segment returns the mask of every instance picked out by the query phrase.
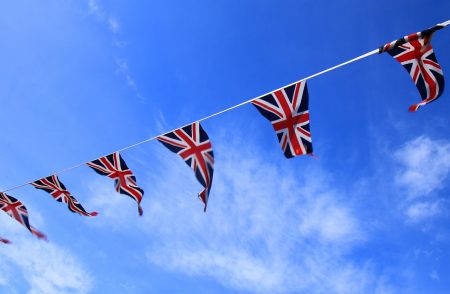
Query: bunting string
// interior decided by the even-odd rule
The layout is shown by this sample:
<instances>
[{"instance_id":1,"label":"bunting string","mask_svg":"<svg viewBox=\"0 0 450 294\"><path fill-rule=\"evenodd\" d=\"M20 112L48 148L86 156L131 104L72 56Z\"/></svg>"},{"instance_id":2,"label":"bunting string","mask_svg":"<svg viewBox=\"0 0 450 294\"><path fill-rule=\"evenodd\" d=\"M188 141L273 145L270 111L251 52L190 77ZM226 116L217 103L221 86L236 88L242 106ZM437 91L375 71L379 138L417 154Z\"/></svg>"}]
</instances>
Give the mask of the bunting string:
<instances>
[{"instance_id":1,"label":"bunting string","mask_svg":"<svg viewBox=\"0 0 450 294\"><path fill-rule=\"evenodd\" d=\"M254 98L245 101L210 115L172 130L135 143L115 151L88 161L54 172L50 175L58 175L74 169L96 160L101 157L105 157L113 153L117 152L119 153L138 146L156 139L166 134L182 129L209 119L235 109L271 94L271 93L282 90L286 88L332 71L355 62L376 54L379 54L383 52L383 46L373 50L354 58L311 75L274 90L271 91ZM31 184L43 178L43 177L6 189L2 193L18 189ZM450 25L450 20L448 20L428 30L436 31ZM392 42L387 44L394 43ZM423 32L429 31L427 30Z\"/></svg>"}]
</instances>

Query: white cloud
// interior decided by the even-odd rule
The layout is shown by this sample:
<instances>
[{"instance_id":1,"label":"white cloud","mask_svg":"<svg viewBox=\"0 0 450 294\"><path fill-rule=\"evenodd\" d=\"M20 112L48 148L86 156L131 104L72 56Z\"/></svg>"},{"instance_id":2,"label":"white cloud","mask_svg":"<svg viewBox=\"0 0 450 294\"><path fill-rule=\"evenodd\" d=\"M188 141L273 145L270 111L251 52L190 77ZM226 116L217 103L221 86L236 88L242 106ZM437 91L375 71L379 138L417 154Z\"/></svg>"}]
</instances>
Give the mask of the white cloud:
<instances>
[{"instance_id":1,"label":"white cloud","mask_svg":"<svg viewBox=\"0 0 450 294\"><path fill-rule=\"evenodd\" d=\"M90 14L91 14L101 23L107 26L109 30L112 34L116 34L119 32L120 28L120 24L116 17L113 16L106 12L100 4L95 0L88 0L87 5L88 3L88 9Z\"/></svg>"},{"instance_id":2,"label":"white cloud","mask_svg":"<svg viewBox=\"0 0 450 294\"><path fill-rule=\"evenodd\" d=\"M43 293L47 294L60 293L86 293L91 289L92 279L85 269L70 252L55 244L37 239L18 223L17 224L5 214L0 217L0 226L5 237L11 240L14 244L0 246L0 287L5 286L10 293L16 293L15 286L22 284L22 280L26 281L28 285L28 293L32 294Z\"/></svg>"},{"instance_id":3,"label":"white cloud","mask_svg":"<svg viewBox=\"0 0 450 294\"><path fill-rule=\"evenodd\" d=\"M112 42L113 46L120 48L124 47L128 43L120 38L120 30L121 26L119 20L113 15L109 13L101 6L97 0L88 0L87 4L88 6L89 13L93 15L99 23L109 30L112 35ZM126 59L122 58L115 58L115 62L117 66L119 74L122 74L127 84L132 90L138 99L145 100L145 97L141 94L133 77L130 70Z\"/></svg>"},{"instance_id":4,"label":"white cloud","mask_svg":"<svg viewBox=\"0 0 450 294\"><path fill-rule=\"evenodd\" d=\"M113 180L105 177L104 179L99 179L88 185L89 192L92 196L86 201L86 207L95 207L99 208L99 216L94 219L87 218L83 220L86 225L94 227L106 227L110 230L115 231L122 229L129 230L131 224L139 225L138 209L135 201L126 195L120 194L115 191Z\"/></svg>"},{"instance_id":5,"label":"white cloud","mask_svg":"<svg viewBox=\"0 0 450 294\"><path fill-rule=\"evenodd\" d=\"M89 12L95 16L100 20L102 20L105 18L105 14L103 10L97 2L96 0L88 0L88 4Z\"/></svg>"},{"instance_id":6,"label":"white cloud","mask_svg":"<svg viewBox=\"0 0 450 294\"><path fill-rule=\"evenodd\" d=\"M304 292L309 293L392 293L384 277L377 277L370 263L350 258L346 254L369 238L367 232L350 203L352 197L331 182L326 171L309 164L308 158L297 159L281 162L297 162L302 168L295 173L289 172L278 164L278 159L272 162L250 141L233 142L228 135L214 136L216 163L213 187L207 213L202 212L202 204L195 195L202 189L191 170L180 158L157 143L149 145L151 154L159 159L157 163L152 159L151 169L146 176L140 173L137 183L145 183L146 191L143 202L144 214L141 220L136 215L135 203L125 196L116 193L111 182L91 184L91 194L89 207L102 207L101 213L102 219L96 224L148 236L149 244L145 255L149 262L166 270L193 276L207 276L232 289L264 293ZM164 119L159 122L164 126Z\"/></svg>"},{"instance_id":7,"label":"white cloud","mask_svg":"<svg viewBox=\"0 0 450 294\"><path fill-rule=\"evenodd\" d=\"M308 209L307 213L303 216L299 227L302 233L307 236L320 236L321 239L329 241L336 241L353 240L362 237L357 227L355 219L351 216L351 212L344 206L338 204L332 199L334 199L332 194L331 197L327 197L317 198Z\"/></svg>"},{"instance_id":8,"label":"white cloud","mask_svg":"<svg viewBox=\"0 0 450 294\"><path fill-rule=\"evenodd\" d=\"M421 136L413 140L409 141L401 148L394 152L394 157L401 166L396 175L395 180L396 184L400 186L407 193L410 198L414 198L427 195L440 188L445 181L450 171L450 142L443 140L433 140L425 136Z\"/></svg>"},{"instance_id":9,"label":"white cloud","mask_svg":"<svg viewBox=\"0 0 450 294\"><path fill-rule=\"evenodd\" d=\"M407 208L406 213L410 221L415 222L416 222L430 218L435 216L439 214L441 210L440 204L441 203L437 201L435 202L418 202L411 205Z\"/></svg>"},{"instance_id":10,"label":"white cloud","mask_svg":"<svg viewBox=\"0 0 450 294\"><path fill-rule=\"evenodd\" d=\"M436 281L439 281L440 279L439 275L438 274L434 269L430 274L430 278Z\"/></svg>"},{"instance_id":11,"label":"white cloud","mask_svg":"<svg viewBox=\"0 0 450 294\"><path fill-rule=\"evenodd\" d=\"M119 32L120 26L120 25L116 18L112 17L109 17L108 20L108 24L111 32L115 34Z\"/></svg>"},{"instance_id":12,"label":"white cloud","mask_svg":"<svg viewBox=\"0 0 450 294\"><path fill-rule=\"evenodd\" d=\"M400 206L407 218L406 221L412 224L419 224L432 218L440 214L443 208L443 200L435 193L445 187L446 181L450 172L450 142L446 140L433 140L426 136L420 136L407 142L392 154L397 164L394 181L396 185L400 190ZM427 200L423 200L426 196Z\"/></svg>"},{"instance_id":13,"label":"white cloud","mask_svg":"<svg viewBox=\"0 0 450 294\"><path fill-rule=\"evenodd\" d=\"M216 148L216 172L208 212L204 215L200 201L196 201L196 195L201 189L192 172L177 156L159 147L162 167L147 186L152 186L152 199L144 203L144 220L146 224L141 226L145 233L151 235L151 240L158 240L157 244L150 245L146 255L149 261L167 270L191 275L212 277L225 286L234 289L265 293L295 292L322 293L361 293L369 289L377 288L379 281L373 274L369 265L358 265L345 257L345 253L367 238L351 206L340 201L340 192L332 187L328 181L326 173L319 169L297 174L287 174L276 164L262 158L256 149L242 142L231 143L225 137L220 141L229 143L223 150Z\"/></svg>"},{"instance_id":14,"label":"white cloud","mask_svg":"<svg viewBox=\"0 0 450 294\"><path fill-rule=\"evenodd\" d=\"M116 64L118 67L119 72L123 74L126 80L128 85L136 90L136 86L135 82L132 77L131 78L130 71L128 65L128 63L124 60L120 59L116 59Z\"/></svg>"}]
</instances>

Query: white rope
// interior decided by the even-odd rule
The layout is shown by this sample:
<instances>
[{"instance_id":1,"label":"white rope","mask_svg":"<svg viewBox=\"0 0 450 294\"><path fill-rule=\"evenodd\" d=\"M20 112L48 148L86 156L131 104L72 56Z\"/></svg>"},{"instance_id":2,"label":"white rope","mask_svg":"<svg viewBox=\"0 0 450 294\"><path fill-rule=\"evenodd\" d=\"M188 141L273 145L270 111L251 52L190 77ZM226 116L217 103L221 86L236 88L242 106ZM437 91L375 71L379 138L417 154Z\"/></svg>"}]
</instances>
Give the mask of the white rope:
<instances>
[{"instance_id":1,"label":"white rope","mask_svg":"<svg viewBox=\"0 0 450 294\"><path fill-rule=\"evenodd\" d=\"M237 108L242 106L267 95L274 92L290 86L302 81L308 80L334 70L341 67L379 53L379 49L375 49L371 51L361 55L357 57L334 66L299 80L292 83L266 93L233 106L210 115L185 125L164 133L155 136L136 143L125 147L114 152L120 152L136 147L140 145L156 139L158 137L165 134L190 125L196 122L201 122ZM74 169L86 164L86 163L91 161L87 161L58 171L51 174L52 175L57 175ZM43 178L40 178L35 180L19 185L13 187L5 190L2 193L17 189L23 187ZM450 24L450 20L446 21L446 22L439 24L445 27ZM91 160L92 161L107 155L104 155ZM112 153L108 153L108 155Z\"/></svg>"},{"instance_id":2,"label":"white rope","mask_svg":"<svg viewBox=\"0 0 450 294\"><path fill-rule=\"evenodd\" d=\"M450 25L450 20L447 21L440 24L438 25L442 26L446 27L446 26Z\"/></svg>"}]
</instances>

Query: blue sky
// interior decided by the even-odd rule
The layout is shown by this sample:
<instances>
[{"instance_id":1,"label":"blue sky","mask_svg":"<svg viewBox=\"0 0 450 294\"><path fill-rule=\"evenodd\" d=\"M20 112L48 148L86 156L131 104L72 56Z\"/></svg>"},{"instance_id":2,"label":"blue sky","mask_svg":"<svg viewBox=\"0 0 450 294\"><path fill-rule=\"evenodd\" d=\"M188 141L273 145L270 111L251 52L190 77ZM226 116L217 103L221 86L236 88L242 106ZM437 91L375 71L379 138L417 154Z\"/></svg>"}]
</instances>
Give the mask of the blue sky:
<instances>
[{"instance_id":1,"label":"blue sky","mask_svg":"<svg viewBox=\"0 0 450 294\"><path fill-rule=\"evenodd\" d=\"M202 188L187 165L157 142L151 142L122 153L144 191L144 217L138 218L134 201L115 193L111 180L99 176L85 166L60 175L60 179L88 211L100 211L97 218L85 218L72 213L48 195L29 186L10 192L28 207L31 223L48 235L49 243L38 240L5 214L0 214L0 235L14 242L0 247L0 289L2 293L444 293L450 288L450 211L448 179L450 171L449 94L446 90L440 99L412 114L407 112L408 106L419 101L419 95L407 72L387 54L371 57L309 81L312 140L318 160L307 156L285 160L270 124L249 104L203 123L213 145L216 159L214 180L207 213L196 196ZM6 1L0 10L0 95L1 103L0 186L2 190L103 155L133 143L180 126L302 78L373 49L385 43L449 19L449 1L213 1L128 1L82 0ZM450 70L449 28L437 32L432 43L445 74Z\"/></svg>"}]
</instances>

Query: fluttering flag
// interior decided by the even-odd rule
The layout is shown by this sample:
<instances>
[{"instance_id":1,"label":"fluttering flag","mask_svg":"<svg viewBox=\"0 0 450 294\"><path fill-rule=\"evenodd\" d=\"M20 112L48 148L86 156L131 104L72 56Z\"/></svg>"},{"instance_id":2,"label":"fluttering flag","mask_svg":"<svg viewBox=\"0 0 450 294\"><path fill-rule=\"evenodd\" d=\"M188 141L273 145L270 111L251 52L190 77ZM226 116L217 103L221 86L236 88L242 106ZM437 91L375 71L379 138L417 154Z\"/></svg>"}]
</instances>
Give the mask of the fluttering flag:
<instances>
[{"instance_id":1,"label":"fluttering flag","mask_svg":"<svg viewBox=\"0 0 450 294\"><path fill-rule=\"evenodd\" d=\"M204 212L206 210L213 178L214 166L214 156L211 143L207 134L201 126L199 122L195 122L195 123L157 137L158 140L171 151L181 156L188 166L192 167L197 179L205 189L198 195L204 204Z\"/></svg>"},{"instance_id":2,"label":"fluttering flag","mask_svg":"<svg viewBox=\"0 0 450 294\"><path fill-rule=\"evenodd\" d=\"M47 177L31 183L36 189L41 189L52 195L55 200L59 202L66 203L68 204L68 209L73 212L85 216L95 216L99 214L96 212L89 213L85 211L81 204L72 196L70 192L66 190L66 188L56 175L52 175Z\"/></svg>"},{"instance_id":3,"label":"fluttering flag","mask_svg":"<svg viewBox=\"0 0 450 294\"><path fill-rule=\"evenodd\" d=\"M444 87L444 78L442 69L437 60L430 42L434 32L445 27L442 25L437 25L429 29L409 35L387 44L379 48L379 53L387 52L399 62L400 62L410 75L418 90L422 98L422 102L412 105L409 109L410 112L416 112L418 108L435 100L443 93Z\"/></svg>"},{"instance_id":4,"label":"fluttering flag","mask_svg":"<svg viewBox=\"0 0 450 294\"><path fill-rule=\"evenodd\" d=\"M106 156L87 163L86 164L99 174L110 178L115 180L115 187L116 191L120 193L128 196L132 198L137 202L138 206L138 211L140 216L144 213L140 204L143 197L144 191L140 188L138 186L136 182L136 178L133 173L128 167L119 152L116 152Z\"/></svg>"},{"instance_id":5,"label":"fluttering flag","mask_svg":"<svg viewBox=\"0 0 450 294\"><path fill-rule=\"evenodd\" d=\"M5 244L9 244L12 243L8 240L0 237L0 242Z\"/></svg>"},{"instance_id":6,"label":"fluttering flag","mask_svg":"<svg viewBox=\"0 0 450 294\"><path fill-rule=\"evenodd\" d=\"M313 151L310 130L309 107L309 96L306 81L301 81L297 83L275 91L267 95L252 101L252 103L263 116L270 121L277 135L280 144L286 158L291 158L299 155L312 154Z\"/></svg>"},{"instance_id":7,"label":"fluttering flag","mask_svg":"<svg viewBox=\"0 0 450 294\"><path fill-rule=\"evenodd\" d=\"M5 212L24 226L33 234L39 238L46 240L46 236L40 232L30 225L29 220L28 212L25 206L19 201L15 198L2 192L0 195L0 209Z\"/></svg>"}]
</instances>

